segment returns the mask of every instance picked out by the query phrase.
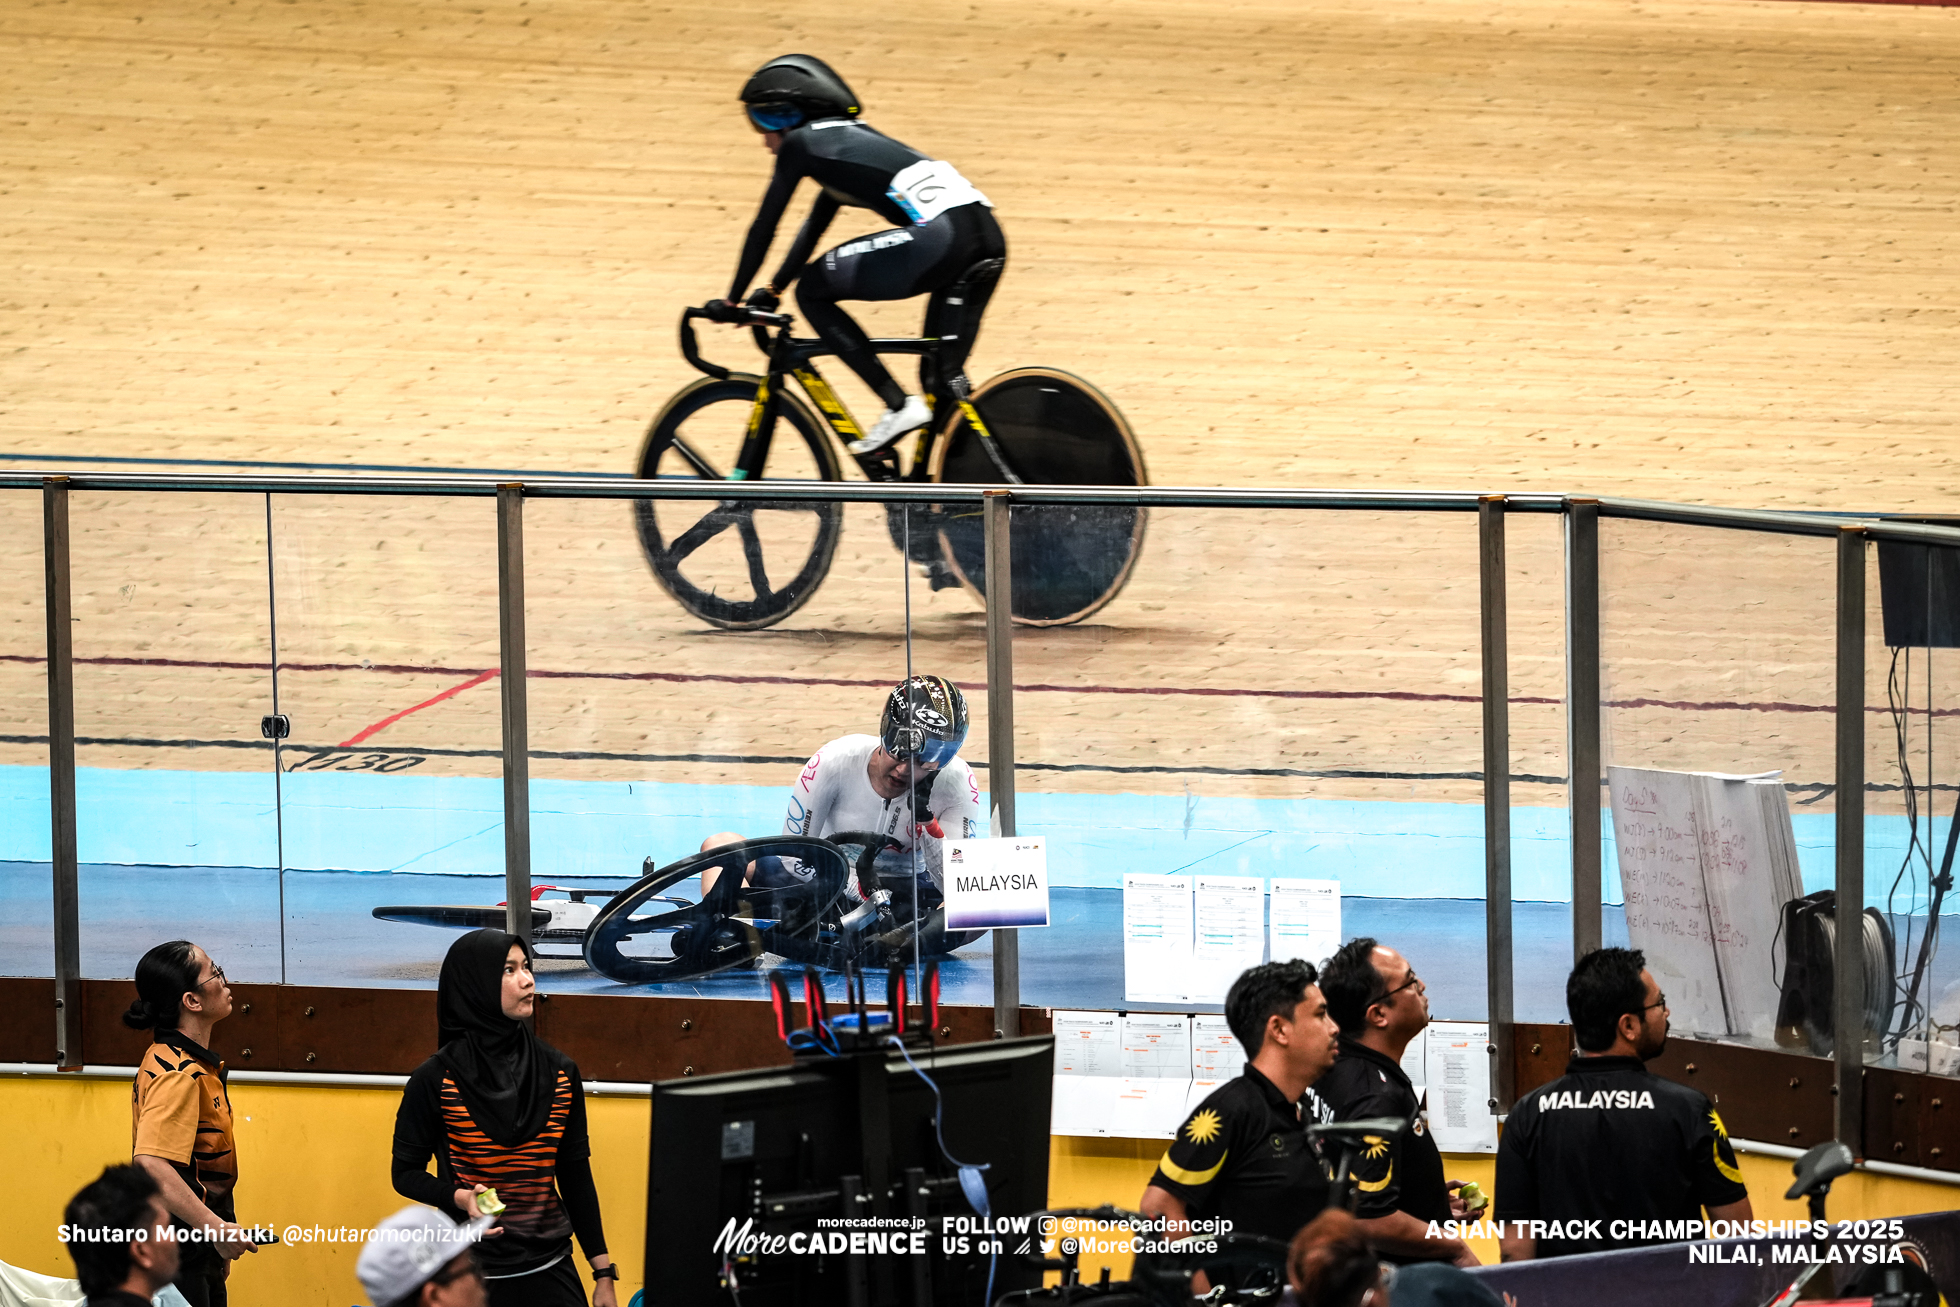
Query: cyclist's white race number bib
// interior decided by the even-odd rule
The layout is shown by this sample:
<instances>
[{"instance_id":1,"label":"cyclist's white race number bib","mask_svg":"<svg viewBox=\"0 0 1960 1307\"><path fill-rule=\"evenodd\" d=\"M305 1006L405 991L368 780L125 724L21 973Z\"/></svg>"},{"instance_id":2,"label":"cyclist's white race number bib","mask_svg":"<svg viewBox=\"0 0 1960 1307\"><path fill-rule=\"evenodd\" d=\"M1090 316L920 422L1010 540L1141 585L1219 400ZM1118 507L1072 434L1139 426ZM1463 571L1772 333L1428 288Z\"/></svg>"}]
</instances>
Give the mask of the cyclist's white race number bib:
<instances>
[{"instance_id":1,"label":"cyclist's white race number bib","mask_svg":"<svg viewBox=\"0 0 1960 1307\"><path fill-rule=\"evenodd\" d=\"M915 225L923 225L950 209L976 202L991 207L991 203L948 162L937 160L923 160L905 168L894 175L887 194L911 219Z\"/></svg>"}]
</instances>

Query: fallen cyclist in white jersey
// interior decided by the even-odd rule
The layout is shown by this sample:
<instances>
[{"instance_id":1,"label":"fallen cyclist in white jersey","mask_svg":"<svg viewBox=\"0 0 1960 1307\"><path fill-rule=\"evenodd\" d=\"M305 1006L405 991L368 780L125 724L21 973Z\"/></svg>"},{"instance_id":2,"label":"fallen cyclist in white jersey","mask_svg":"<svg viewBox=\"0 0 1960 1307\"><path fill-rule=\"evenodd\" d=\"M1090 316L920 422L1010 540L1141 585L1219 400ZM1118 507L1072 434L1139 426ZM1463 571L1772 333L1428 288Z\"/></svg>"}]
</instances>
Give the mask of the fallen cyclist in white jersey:
<instances>
[{"instance_id":1,"label":"fallen cyclist in white jersey","mask_svg":"<svg viewBox=\"0 0 1960 1307\"><path fill-rule=\"evenodd\" d=\"M879 938L890 952L910 951L915 936L923 953L947 952L977 937L980 932L946 932L943 907L943 841L979 837L986 833L977 779L957 754L970 724L964 696L956 686L938 676L913 676L888 695L878 735L849 734L827 743L811 757L790 789L782 834L822 838L845 833L875 835L882 845L871 867L875 885L863 885L855 872L844 893L852 903L890 908L894 922ZM809 878L797 860L766 856L749 863L743 883L764 889L791 888ZM743 842L740 833L720 832L703 841L702 851ZM711 868L703 873L703 895L711 889L720 872ZM880 890L890 897L878 903Z\"/></svg>"}]
</instances>

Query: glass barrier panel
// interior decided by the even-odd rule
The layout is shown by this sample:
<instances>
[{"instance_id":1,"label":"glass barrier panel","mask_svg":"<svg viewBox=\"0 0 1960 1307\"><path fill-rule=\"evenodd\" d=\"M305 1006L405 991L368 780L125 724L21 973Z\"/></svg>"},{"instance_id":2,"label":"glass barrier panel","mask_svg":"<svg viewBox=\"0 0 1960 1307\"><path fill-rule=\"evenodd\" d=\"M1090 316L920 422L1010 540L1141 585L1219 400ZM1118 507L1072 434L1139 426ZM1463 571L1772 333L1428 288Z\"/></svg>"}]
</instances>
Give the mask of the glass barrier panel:
<instances>
[{"instance_id":1,"label":"glass barrier panel","mask_svg":"<svg viewBox=\"0 0 1960 1307\"><path fill-rule=\"evenodd\" d=\"M18 545L0 558L0 719L7 723L0 738L0 975L49 976L53 975L51 851L47 725L48 690L42 549L43 513L41 492L33 490L0 491L0 530Z\"/></svg>"},{"instance_id":2,"label":"glass barrier panel","mask_svg":"<svg viewBox=\"0 0 1960 1307\"><path fill-rule=\"evenodd\" d=\"M1519 1022L1557 1023L1569 1020L1563 993L1573 962L1569 759L1567 743L1564 518L1558 515L1512 512L1506 518L1509 711L1511 746L1511 839L1513 870L1513 1012ZM1617 914L1601 914L1605 943L1625 943L1614 931L1621 924Z\"/></svg>"},{"instance_id":3,"label":"glass barrier panel","mask_svg":"<svg viewBox=\"0 0 1960 1307\"><path fill-rule=\"evenodd\" d=\"M272 746L260 729L271 710L265 499L253 494L74 492L69 495L82 970L89 977L130 977L140 956L156 944L183 937L201 946L235 981L276 982L284 977L279 921L280 877Z\"/></svg>"},{"instance_id":4,"label":"glass barrier panel","mask_svg":"<svg viewBox=\"0 0 1960 1307\"><path fill-rule=\"evenodd\" d=\"M1960 966L1944 954L1941 925L1960 908L1951 893L1960 788L1960 702L1956 702L1954 649L1960 645L1960 548L1878 541L1867 554L1866 745L1866 944L1874 958L1889 958L1890 984L1867 992L1869 1024L1886 1032L1883 1040L1868 1047L1868 1057L1910 1070L1960 1076Z\"/></svg>"},{"instance_id":5,"label":"glass barrier panel","mask_svg":"<svg viewBox=\"0 0 1960 1307\"><path fill-rule=\"evenodd\" d=\"M1820 1052L1828 1050L1827 1003L1794 979L1826 932L1802 897L1834 882L1835 544L1827 539L1605 518L1600 522L1602 731L1610 792L1605 870L1608 903L1621 903L1626 939L1640 950L1669 1002L1671 1028L1678 1035Z\"/></svg>"},{"instance_id":6,"label":"glass barrier panel","mask_svg":"<svg viewBox=\"0 0 1960 1307\"><path fill-rule=\"evenodd\" d=\"M493 499L287 494L271 497L279 710L291 723L278 754L286 880L284 932L293 983L347 985L435 984L442 954L431 933L375 917L376 908L483 908L481 924L502 925L504 850L496 503Z\"/></svg>"},{"instance_id":7,"label":"glass barrier panel","mask_svg":"<svg viewBox=\"0 0 1960 1307\"><path fill-rule=\"evenodd\" d=\"M907 925L911 859L884 857L871 875L893 892L893 921L872 914L853 923L846 949L838 925L859 903L861 889L842 884L820 904L805 887L813 862L792 853L763 855L744 871L745 893L708 895L723 869L688 863L718 836L751 839L804 830L813 835L911 826L910 794L875 795L872 747L888 693L908 673L907 610L929 627L953 623L966 646L955 660L912 649L911 669L944 675L967 689L977 719L960 757L984 762L983 633L977 604L959 591L935 593L899 551L909 522L903 510L868 503L753 507L708 500L535 500L526 503L526 561L534 884L555 886L536 903L553 938L541 978L548 989L693 993L730 998L767 998L769 970L817 966L841 998L838 967L847 955L873 973L873 1006L883 1003L884 951L870 943ZM984 939L955 948L942 962L945 1002L991 1004L991 959ZM735 431L693 435L699 453L729 460L711 441ZM657 878L606 916L607 904L650 874ZM441 937L402 925L434 949ZM932 541L923 523L915 531L922 550ZM586 961L594 921L599 942Z\"/></svg>"},{"instance_id":8,"label":"glass barrier panel","mask_svg":"<svg viewBox=\"0 0 1960 1307\"><path fill-rule=\"evenodd\" d=\"M1370 934L1410 959L1437 1020L1482 1021L1486 1013L1478 546L1476 515L1152 508L1129 525L1143 536L1126 586L1080 620L1015 631L1017 789L1020 832L1046 836L1056 925L1022 936L1022 1000L1053 1008L1215 1013L1239 971L1266 958L1324 960L1344 940ZM1103 523L1104 554L1087 559L1037 545L1041 529L1024 530L1015 511L1016 587L1029 568L1102 569L1130 543L1121 523ZM1521 862L1515 876L1518 899L1556 899L1566 881L1561 855ZM1521 779L1512 789L1521 812L1563 802L1559 784ZM1563 823L1544 818L1554 841Z\"/></svg>"}]
</instances>

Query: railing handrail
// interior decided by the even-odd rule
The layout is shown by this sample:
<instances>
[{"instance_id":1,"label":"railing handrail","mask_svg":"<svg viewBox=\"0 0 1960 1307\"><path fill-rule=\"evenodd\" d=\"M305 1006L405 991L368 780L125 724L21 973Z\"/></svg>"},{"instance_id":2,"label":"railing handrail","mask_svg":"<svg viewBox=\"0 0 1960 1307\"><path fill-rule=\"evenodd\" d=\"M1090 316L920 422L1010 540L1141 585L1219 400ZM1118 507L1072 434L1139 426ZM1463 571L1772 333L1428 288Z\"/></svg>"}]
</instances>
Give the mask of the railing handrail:
<instances>
[{"instance_id":1,"label":"railing handrail","mask_svg":"<svg viewBox=\"0 0 1960 1307\"><path fill-rule=\"evenodd\" d=\"M133 473L51 470L0 471L0 489L39 490L53 477L80 491L318 494L494 497L501 486L520 485L526 499L643 499L655 496L651 482L609 475L514 478L508 475L246 475L226 473ZM1025 485L1013 488L1015 502L1030 504L1187 508L1413 512L1475 512L1484 493L1398 489L1272 488L1170 486L1113 487ZM1604 517L1779 534L1829 537L1852 525L1878 539L1960 546L1960 529L1908 520L1909 515L1734 508L1561 492L1528 491L1504 494L1507 512L1560 514L1573 499L1594 502ZM658 498L749 501L981 504L994 485L845 481L706 482L678 479L659 484Z\"/></svg>"},{"instance_id":2,"label":"railing handrail","mask_svg":"<svg viewBox=\"0 0 1960 1307\"><path fill-rule=\"evenodd\" d=\"M526 499L642 499L656 496L649 481L613 476L560 476L516 479L509 476L259 475L200 473L139 473L49 470L0 472L0 489L39 490L52 478L62 478L71 491L319 494L494 497L500 487L519 484ZM1331 511L1474 512L1484 495L1476 492L1310 488L1027 486L1012 490L1017 503L1233 509L1266 508ZM1504 494L1507 511L1558 514L1574 499L1596 502L1605 517L1780 534L1831 537L1848 526L1861 527L1878 539L1960 546L1960 528L1933 525L1884 514L1850 514L1797 510L1742 509L1558 492L1528 491ZM980 504L992 486L927 483L842 481L705 482L679 479L660 484L657 498L751 501Z\"/></svg>"}]
</instances>

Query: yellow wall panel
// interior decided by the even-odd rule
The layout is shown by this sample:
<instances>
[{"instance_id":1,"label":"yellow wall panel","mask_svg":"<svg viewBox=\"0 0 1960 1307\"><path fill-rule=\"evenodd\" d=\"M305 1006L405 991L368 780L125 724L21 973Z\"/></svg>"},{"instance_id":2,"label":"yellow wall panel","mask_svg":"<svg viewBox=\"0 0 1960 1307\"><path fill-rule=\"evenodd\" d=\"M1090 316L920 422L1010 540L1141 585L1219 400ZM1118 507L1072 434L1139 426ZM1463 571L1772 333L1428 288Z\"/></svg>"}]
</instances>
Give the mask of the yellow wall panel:
<instances>
[{"instance_id":1,"label":"yellow wall panel","mask_svg":"<svg viewBox=\"0 0 1960 1307\"><path fill-rule=\"evenodd\" d=\"M398 1090L239 1084L232 1087L240 1165L238 1213L244 1224L272 1224L285 1239L289 1226L323 1230L326 1237L265 1248L234 1263L232 1290L236 1302L341 1307L363 1300L353 1269L360 1245L334 1233L367 1229L408 1202L391 1188L390 1149ZM72 1194L108 1164L129 1160L130 1092L127 1082L80 1077L0 1080L0 1119L35 1124L19 1133L11 1206L16 1219L0 1224L0 1261L48 1274L73 1275L73 1266L55 1235L62 1208ZM647 1099L588 1097L589 1131L609 1246L622 1267L621 1305L641 1286L648 1117Z\"/></svg>"},{"instance_id":2,"label":"yellow wall panel","mask_svg":"<svg viewBox=\"0 0 1960 1307\"><path fill-rule=\"evenodd\" d=\"M301 1307L344 1307L361 1299L353 1268L360 1245L331 1237L334 1231L367 1229L406 1203L391 1186L388 1156L398 1092L388 1089L239 1084L233 1088L241 1171L238 1212L245 1222L326 1230L328 1238L267 1248L237 1262L232 1287L240 1302L279 1302ZM130 1140L129 1086L115 1079L38 1077L0 1079L0 1118L16 1124L16 1158L9 1185L14 1219L0 1223L0 1261L49 1274L72 1275L72 1265L55 1235L63 1205L106 1164L127 1160ZM649 1105L643 1097L589 1097L593 1163L611 1248L623 1267L621 1304L642 1285ZM1163 1148L1162 1141L1057 1137L1051 1139L1050 1205L1135 1209ZM1840 1179L1832 1195L1831 1216L1855 1219L1945 1210L1960 1204L1952 1186L1862 1172ZM1788 1161L1746 1154L1739 1159L1759 1218L1798 1218L1804 1207L1781 1200L1791 1172ZM1457 1155L1446 1158L1446 1173L1493 1188L1493 1158ZM1083 1274L1093 1280L1105 1264L1118 1278L1128 1272L1127 1255L1085 1257ZM1487 1261L1497 1257L1494 1240L1472 1244Z\"/></svg>"}]
</instances>

